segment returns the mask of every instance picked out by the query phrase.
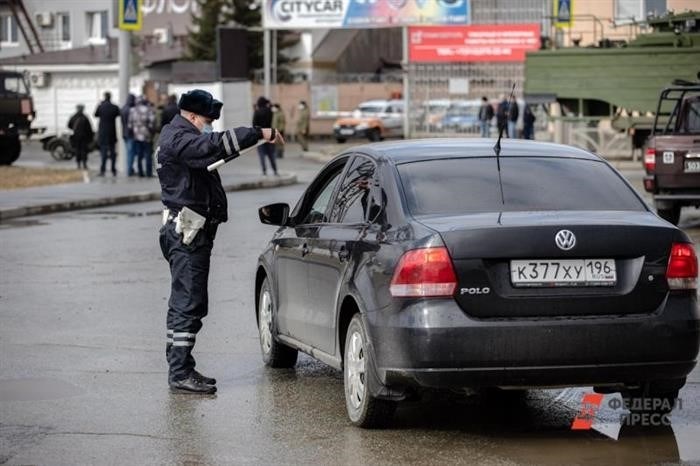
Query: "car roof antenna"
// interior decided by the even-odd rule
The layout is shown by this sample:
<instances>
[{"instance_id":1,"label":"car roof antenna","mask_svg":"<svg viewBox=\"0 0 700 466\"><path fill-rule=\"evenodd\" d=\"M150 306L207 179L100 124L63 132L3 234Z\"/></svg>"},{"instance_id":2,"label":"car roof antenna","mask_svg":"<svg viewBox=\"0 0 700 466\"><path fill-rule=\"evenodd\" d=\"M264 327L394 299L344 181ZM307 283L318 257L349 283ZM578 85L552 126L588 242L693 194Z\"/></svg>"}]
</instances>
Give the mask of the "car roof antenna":
<instances>
[{"instance_id":1,"label":"car roof antenna","mask_svg":"<svg viewBox=\"0 0 700 466\"><path fill-rule=\"evenodd\" d=\"M512 107L512 103L514 99L514 94L516 83L514 82L510 93L506 125L502 125L499 129L498 137L495 145L493 149L496 155L497 166L499 183L502 205L505 205L503 186L501 176L500 158L501 146L501 141L503 132L509 120ZM500 215L499 218L500 221Z\"/></svg>"}]
</instances>

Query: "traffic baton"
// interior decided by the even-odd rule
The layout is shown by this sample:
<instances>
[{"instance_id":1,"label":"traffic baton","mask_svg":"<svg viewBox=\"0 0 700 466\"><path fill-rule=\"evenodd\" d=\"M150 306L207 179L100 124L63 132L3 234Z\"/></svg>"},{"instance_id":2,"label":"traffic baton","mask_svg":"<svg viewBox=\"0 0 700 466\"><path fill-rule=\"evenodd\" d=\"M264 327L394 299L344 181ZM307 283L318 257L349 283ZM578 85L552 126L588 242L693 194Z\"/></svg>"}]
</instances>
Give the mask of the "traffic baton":
<instances>
[{"instance_id":1,"label":"traffic baton","mask_svg":"<svg viewBox=\"0 0 700 466\"><path fill-rule=\"evenodd\" d=\"M268 141L261 139L258 143L242 151L233 154L217 161L207 166L207 170L211 172L217 169L227 163L240 156L265 143L268 143Z\"/></svg>"}]
</instances>

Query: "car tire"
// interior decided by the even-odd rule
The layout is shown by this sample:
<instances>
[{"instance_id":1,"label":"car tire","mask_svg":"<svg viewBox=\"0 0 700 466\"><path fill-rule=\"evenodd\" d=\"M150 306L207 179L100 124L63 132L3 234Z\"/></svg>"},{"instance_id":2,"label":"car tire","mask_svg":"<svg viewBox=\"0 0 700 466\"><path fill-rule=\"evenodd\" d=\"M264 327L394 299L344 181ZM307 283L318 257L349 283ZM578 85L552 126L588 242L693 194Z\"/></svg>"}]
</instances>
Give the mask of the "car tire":
<instances>
[{"instance_id":1,"label":"car tire","mask_svg":"<svg viewBox=\"0 0 700 466\"><path fill-rule=\"evenodd\" d=\"M379 129L375 128L368 130L367 131L367 136L369 141L373 142L377 142L381 140L381 135Z\"/></svg>"},{"instance_id":2,"label":"car tire","mask_svg":"<svg viewBox=\"0 0 700 466\"><path fill-rule=\"evenodd\" d=\"M665 220L675 225L678 225L680 217L681 206L677 204L673 204L671 208L665 209L657 209L658 215Z\"/></svg>"},{"instance_id":3,"label":"car tire","mask_svg":"<svg viewBox=\"0 0 700 466\"><path fill-rule=\"evenodd\" d=\"M69 147L59 141L53 144L50 149L50 153L53 159L60 161L68 160L72 157L72 153Z\"/></svg>"},{"instance_id":4,"label":"car tire","mask_svg":"<svg viewBox=\"0 0 700 466\"><path fill-rule=\"evenodd\" d=\"M344 349L343 369L345 398L348 415L353 425L364 428L379 428L384 427L390 423L396 408L397 402L377 398L371 395L368 384L369 371L372 366L372 353L368 349L368 343L367 334L359 312L352 319L347 330Z\"/></svg>"},{"instance_id":5,"label":"car tire","mask_svg":"<svg viewBox=\"0 0 700 466\"><path fill-rule=\"evenodd\" d=\"M342 144L346 142L348 140L345 138L341 138L337 137L336 140L336 142Z\"/></svg>"},{"instance_id":6,"label":"car tire","mask_svg":"<svg viewBox=\"0 0 700 466\"><path fill-rule=\"evenodd\" d=\"M259 335L263 362L268 366L274 368L292 368L296 363L298 355L298 351L275 340L274 330L274 317L276 313L275 304L272 298L272 293L268 278L265 278L261 287L259 297L257 315Z\"/></svg>"}]
</instances>

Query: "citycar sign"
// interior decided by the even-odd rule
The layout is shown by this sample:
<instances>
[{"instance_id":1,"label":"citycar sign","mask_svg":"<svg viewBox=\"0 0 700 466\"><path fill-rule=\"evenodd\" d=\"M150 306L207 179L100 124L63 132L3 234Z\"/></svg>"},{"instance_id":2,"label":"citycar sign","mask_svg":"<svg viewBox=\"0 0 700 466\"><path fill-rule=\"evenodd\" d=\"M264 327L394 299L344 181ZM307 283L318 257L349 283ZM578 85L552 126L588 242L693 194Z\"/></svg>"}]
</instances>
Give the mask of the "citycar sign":
<instances>
[{"instance_id":1,"label":"citycar sign","mask_svg":"<svg viewBox=\"0 0 700 466\"><path fill-rule=\"evenodd\" d=\"M536 24L508 24L506 25L483 25L427 27L418 26L409 28L409 61L414 62L524 62L526 52L540 49L540 26Z\"/></svg>"},{"instance_id":2,"label":"citycar sign","mask_svg":"<svg viewBox=\"0 0 700 466\"><path fill-rule=\"evenodd\" d=\"M263 26L268 29L354 28L371 28L421 25L466 24L470 19L470 0L264 0Z\"/></svg>"}]
</instances>

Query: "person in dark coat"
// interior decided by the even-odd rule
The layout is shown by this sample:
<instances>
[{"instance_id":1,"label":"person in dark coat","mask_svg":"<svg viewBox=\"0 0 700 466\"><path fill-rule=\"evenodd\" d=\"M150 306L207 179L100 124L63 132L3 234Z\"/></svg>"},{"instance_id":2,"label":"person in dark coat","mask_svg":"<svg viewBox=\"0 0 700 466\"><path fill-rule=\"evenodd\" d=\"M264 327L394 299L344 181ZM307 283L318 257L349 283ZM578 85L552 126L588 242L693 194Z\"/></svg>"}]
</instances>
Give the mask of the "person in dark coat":
<instances>
[{"instance_id":1,"label":"person in dark coat","mask_svg":"<svg viewBox=\"0 0 700 466\"><path fill-rule=\"evenodd\" d=\"M517 122L519 115L519 107L516 100L513 98L508 107L508 138L517 138Z\"/></svg>"},{"instance_id":2,"label":"person in dark coat","mask_svg":"<svg viewBox=\"0 0 700 466\"><path fill-rule=\"evenodd\" d=\"M508 116L508 101L505 95L502 95L499 103L497 107L496 116L498 132L499 135L506 132L507 128Z\"/></svg>"},{"instance_id":3,"label":"person in dark coat","mask_svg":"<svg viewBox=\"0 0 700 466\"><path fill-rule=\"evenodd\" d=\"M136 96L133 94L129 94L126 103L121 109L122 136L124 140L127 153L127 175L131 176L134 172L134 162L135 158L134 145L133 143L134 139L133 131L129 127L128 122L130 111L136 104Z\"/></svg>"},{"instance_id":4,"label":"person in dark coat","mask_svg":"<svg viewBox=\"0 0 700 466\"><path fill-rule=\"evenodd\" d=\"M116 143L117 139L116 132L116 119L120 117L120 108L111 102L111 93L105 91L104 98L95 111L94 116L99 118L98 131L98 141L101 157L101 163L99 176L104 176L105 174L107 160L111 160L111 169L113 176L117 176L116 165Z\"/></svg>"},{"instance_id":5,"label":"person in dark coat","mask_svg":"<svg viewBox=\"0 0 700 466\"><path fill-rule=\"evenodd\" d=\"M162 111L161 118L161 122L160 126L161 128L170 123L175 116L180 112L177 105L177 98L175 94L168 96L168 100Z\"/></svg>"},{"instance_id":6,"label":"person in dark coat","mask_svg":"<svg viewBox=\"0 0 700 466\"><path fill-rule=\"evenodd\" d=\"M84 105L80 104L76 106L76 113L70 117L67 127L73 131L70 141L76 155L76 160L78 169L83 169L87 170L87 159L90 145L94 138L94 132L91 124L88 118L84 113Z\"/></svg>"},{"instance_id":7,"label":"person in dark coat","mask_svg":"<svg viewBox=\"0 0 700 466\"><path fill-rule=\"evenodd\" d=\"M529 105L525 102L523 113L523 139L534 139L534 122L537 120Z\"/></svg>"},{"instance_id":8,"label":"person in dark coat","mask_svg":"<svg viewBox=\"0 0 700 466\"><path fill-rule=\"evenodd\" d=\"M208 171L207 166L224 158L239 155L241 151L256 144L261 139L271 143L284 143L283 138L273 129L239 127L213 133L212 122L219 118L223 103L204 90L195 89L182 95L179 102L180 114L161 130L157 151L157 171L161 189L161 198L165 208L159 237L162 254L169 264L172 281L167 315L166 356L169 367L168 380L171 392L208 395L216 392L216 380L203 375L195 369L195 361L192 354L197 334L202 326L202 320L208 313L208 278L211 254L218 225L227 221L227 198L218 171Z\"/></svg>"},{"instance_id":9,"label":"person in dark coat","mask_svg":"<svg viewBox=\"0 0 700 466\"><path fill-rule=\"evenodd\" d=\"M264 97L259 97L256 104L253 119L253 126L261 127L265 128L272 127L273 114L269 100ZM267 175L266 159L269 159L272 168L275 176L278 176L276 161L276 152L275 145L268 143L260 144L257 149L263 175Z\"/></svg>"}]
</instances>

